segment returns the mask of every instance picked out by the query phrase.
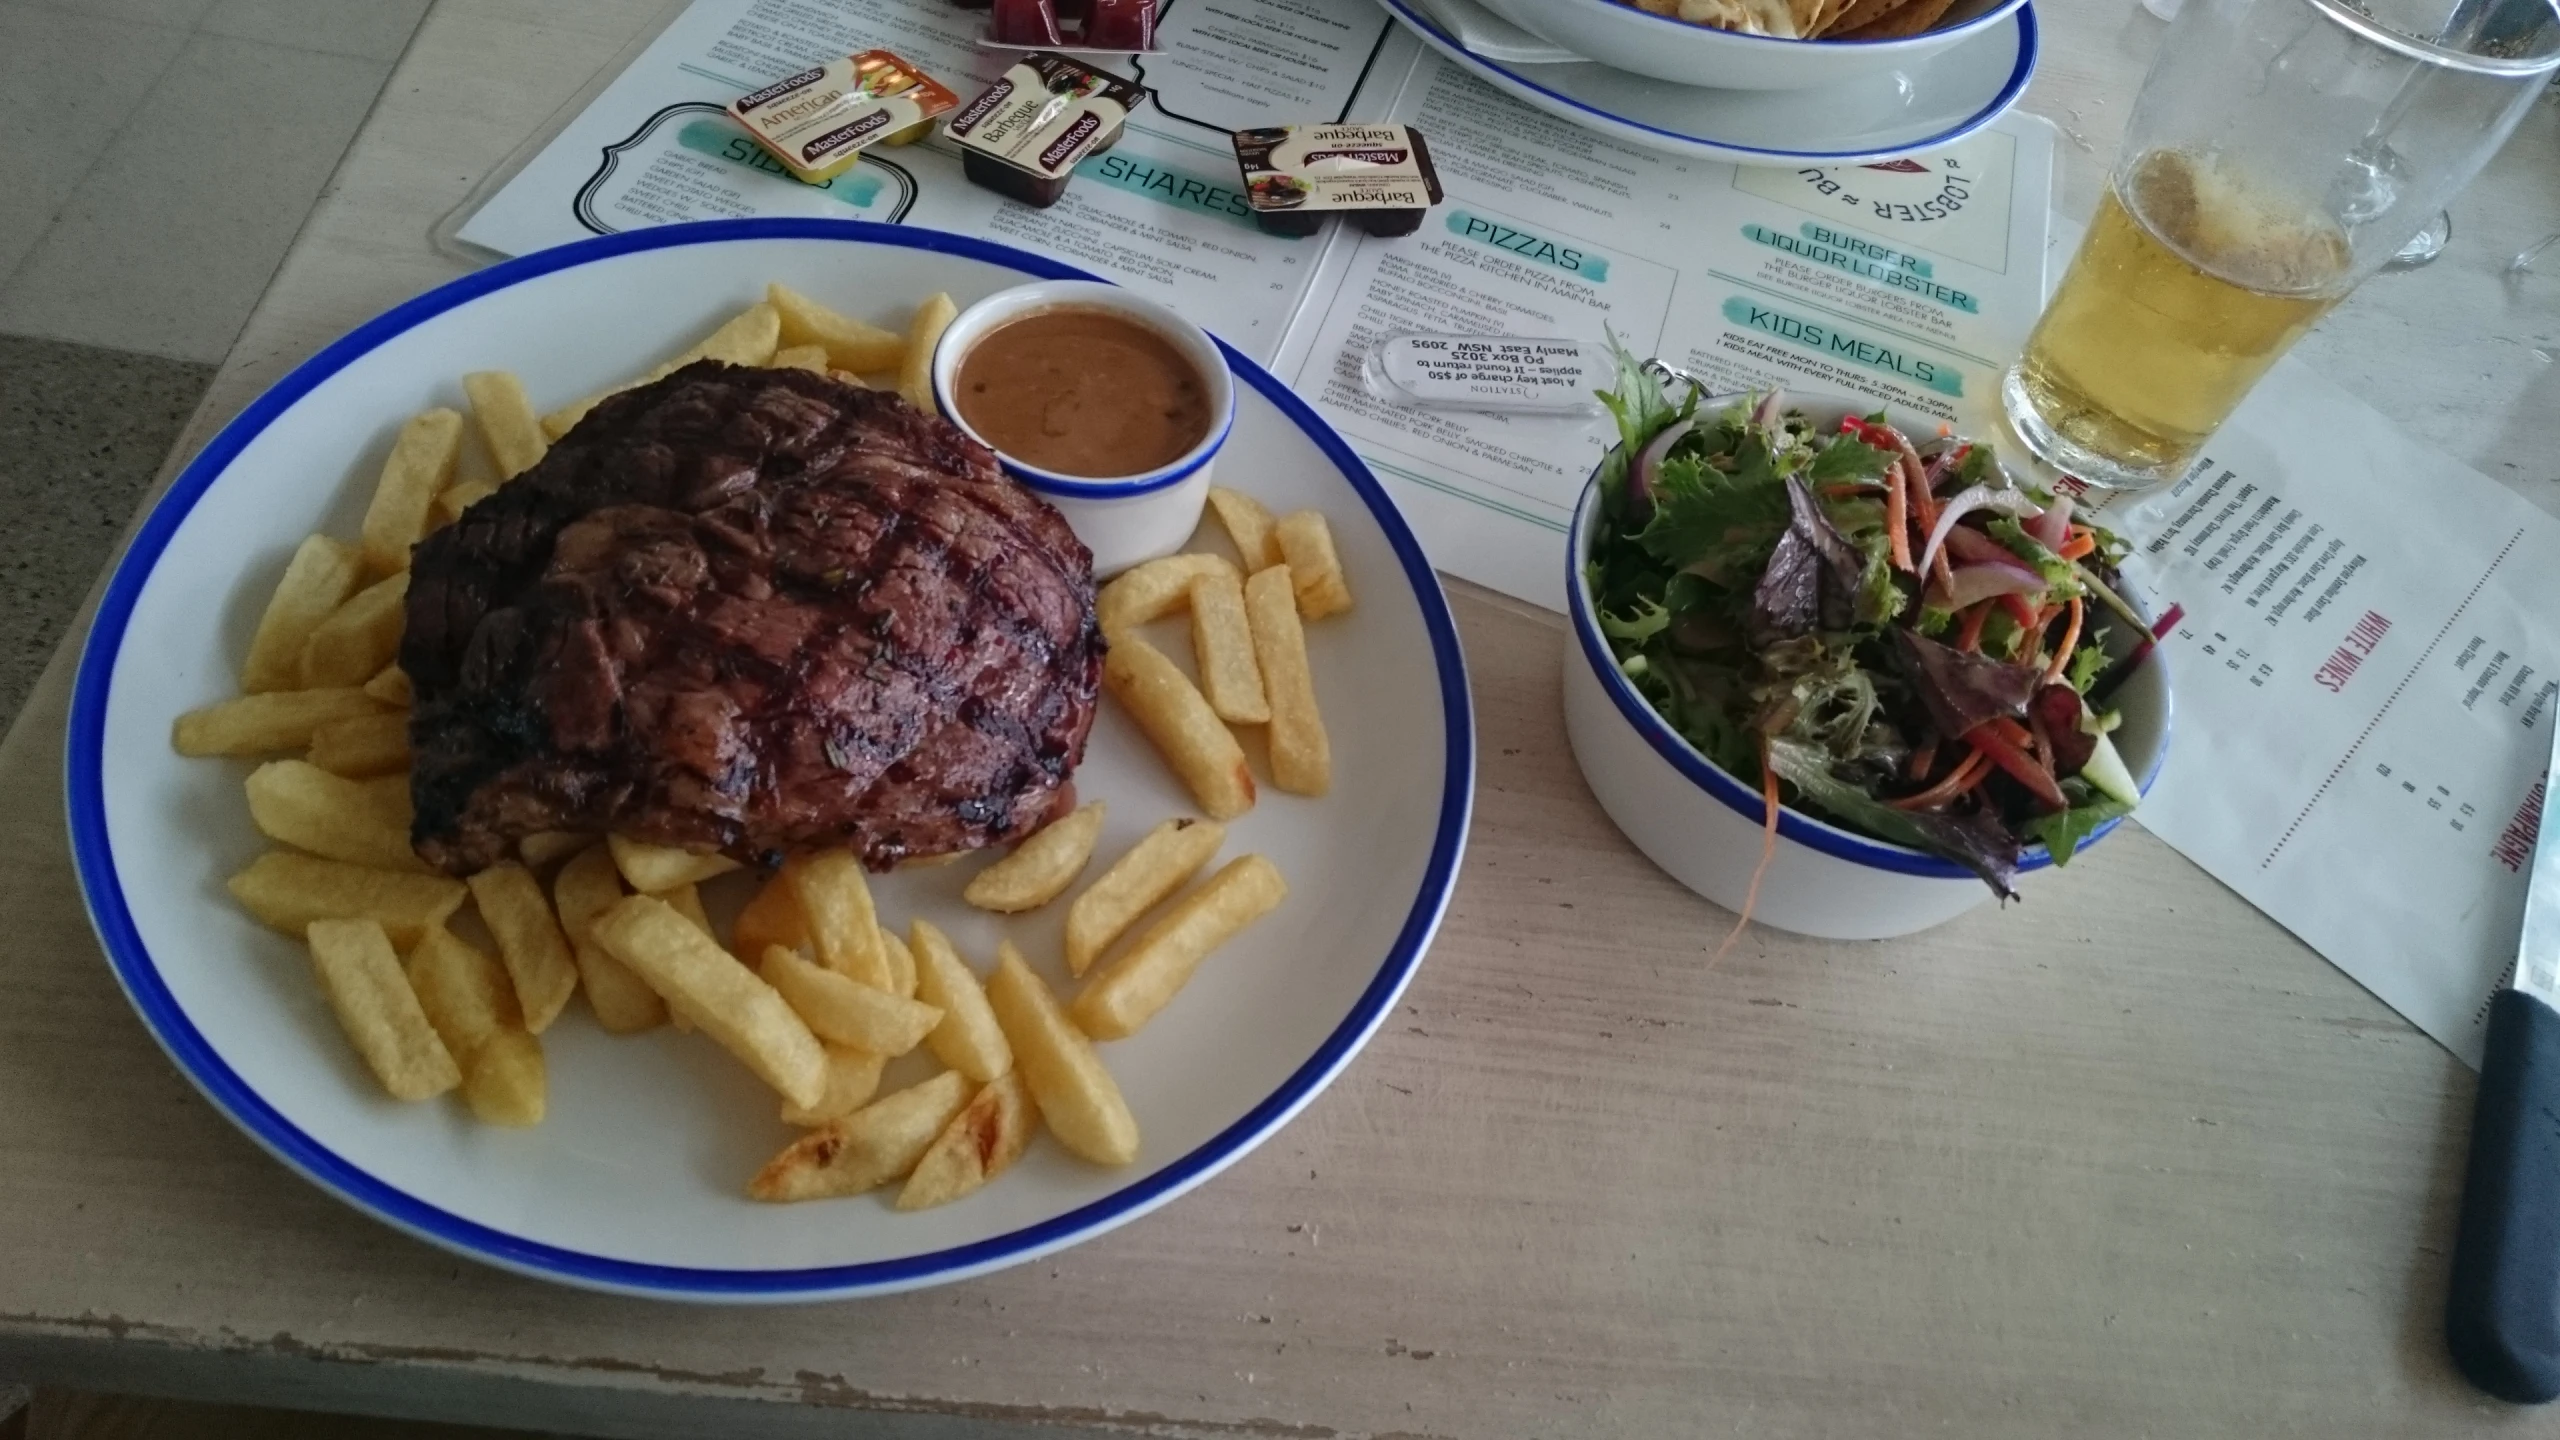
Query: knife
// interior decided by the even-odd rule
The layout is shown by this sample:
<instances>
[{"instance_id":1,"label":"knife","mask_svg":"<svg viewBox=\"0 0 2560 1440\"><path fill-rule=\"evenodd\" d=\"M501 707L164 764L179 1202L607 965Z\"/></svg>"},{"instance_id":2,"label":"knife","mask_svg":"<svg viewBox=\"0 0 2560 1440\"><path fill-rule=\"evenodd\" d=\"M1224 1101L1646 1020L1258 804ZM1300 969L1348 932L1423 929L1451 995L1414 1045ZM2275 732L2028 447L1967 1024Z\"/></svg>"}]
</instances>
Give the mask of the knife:
<instances>
[{"instance_id":1,"label":"knife","mask_svg":"<svg viewBox=\"0 0 2560 1440\"><path fill-rule=\"evenodd\" d=\"M2459 1368L2479 1389L2504 1400L2536 1405L2560 1397L2560 1007L2560 807L2548 773L2512 986L2495 995L2490 1010L2446 1319L2448 1345ZM2560 769L2560 711L2553 711L2553 766Z\"/></svg>"}]
</instances>

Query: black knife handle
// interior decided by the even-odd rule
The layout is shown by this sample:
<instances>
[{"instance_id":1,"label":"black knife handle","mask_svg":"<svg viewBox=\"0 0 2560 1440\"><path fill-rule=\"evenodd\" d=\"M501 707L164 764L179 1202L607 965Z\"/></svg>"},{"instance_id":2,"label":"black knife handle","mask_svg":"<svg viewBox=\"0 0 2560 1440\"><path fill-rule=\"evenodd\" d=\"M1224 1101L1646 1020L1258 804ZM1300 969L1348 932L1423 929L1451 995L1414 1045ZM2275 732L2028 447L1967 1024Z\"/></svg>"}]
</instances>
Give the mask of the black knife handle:
<instances>
[{"instance_id":1,"label":"black knife handle","mask_svg":"<svg viewBox=\"0 0 2560 1440\"><path fill-rule=\"evenodd\" d=\"M2480 1389L2503 1400L2537 1405L2560 1396L2560 1010L2512 988L2495 995L2489 1018L2447 1312L2447 1339L2461 1371Z\"/></svg>"}]
</instances>

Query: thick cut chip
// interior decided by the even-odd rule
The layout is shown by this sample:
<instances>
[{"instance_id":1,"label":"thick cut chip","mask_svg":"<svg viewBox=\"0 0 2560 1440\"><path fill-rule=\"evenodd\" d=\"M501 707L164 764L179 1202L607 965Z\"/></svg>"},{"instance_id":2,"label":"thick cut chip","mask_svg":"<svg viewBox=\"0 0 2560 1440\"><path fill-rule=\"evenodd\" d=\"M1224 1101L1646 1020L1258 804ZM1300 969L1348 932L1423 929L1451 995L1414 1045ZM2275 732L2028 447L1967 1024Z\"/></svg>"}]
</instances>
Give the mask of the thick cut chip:
<instances>
[{"instance_id":1,"label":"thick cut chip","mask_svg":"<svg viewBox=\"0 0 2560 1440\"><path fill-rule=\"evenodd\" d=\"M561 929L570 943L580 983L602 1029L618 1035L648 1031L666 1020L666 1006L658 993L593 938L592 921L623 899L622 881L608 847L596 843L568 860L553 879L553 898Z\"/></svg>"},{"instance_id":2,"label":"thick cut chip","mask_svg":"<svg viewBox=\"0 0 2560 1440\"><path fill-rule=\"evenodd\" d=\"M506 1029L522 1029L522 1014L511 979L496 959L439 925L427 930L406 961L406 973L426 1015L451 1053L466 1064L488 1040Z\"/></svg>"},{"instance_id":3,"label":"thick cut chip","mask_svg":"<svg viewBox=\"0 0 2560 1440\"><path fill-rule=\"evenodd\" d=\"M827 1082L825 1093L818 1105L804 1109L785 1100L779 1115L784 1123L808 1128L854 1114L876 1095L887 1061L885 1057L853 1047L826 1044Z\"/></svg>"},{"instance_id":4,"label":"thick cut chip","mask_svg":"<svg viewBox=\"0 0 2560 1440\"><path fill-rule=\"evenodd\" d=\"M859 375L896 370L905 354L908 343L903 335L844 315L778 283L768 284L767 299L779 314L781 343L791 347L821 346L826 353L826 367Z\"/></svg>"},{"instance_id":5,"label":"thick cut chip","mask_svg":"<svg viewBox=\"0 0 2560 1440\"><path fill-rule=\"evenodd\" d=\"M828 1062L819 1041L781 995L672 908L650 895L630 895L591 923L594 937L703 1031L793 1104L806 1108L823 1102L828 1081Z\"/></svg>"},{"instance_id":6,"label":"thick cut chip","mask_svg":"<svg viewBox=\"0 0 2560 1440\"><path fill-rule=\"evenodd\" d=\"M691 922L706 935L718 940L717 931L701 899L698 886L690 883L657 893L658 897Z\"/></svg>"},{"instance_id":7,"label":"thick cut chip","mask_svg":"<svg viewBox=\"0 0 2560 1440\"><path fill-rule=\"evenodd\" d=\"M483 1124L514 1128L540 1125L547 1110L547 1064L539 1039L523 1029L510 1029L493 1036L475 1055L465 1070L462 1093L466 1102Z\"/></svg>"},{"instance_id":8,"label":"thick cut chip","mask_svg":"<svg viewBox=\"0 0 2560 1440\"><path fill-rule=\"evenodd\" d=\"M1073 901L1066 920L1066 957L1071 974L1079 976L1139 917L1189 881L1221 847L1226 829L1214 822L1184 817L1162 822Z\"/></svg>"},{"instance_id":9,"label":"thick cut chip","mask_svg":"<svg viewBox=\"0 0 2560 1440\"><path fill-rule=\"evenodd\" d=\"M777 945L815 954L815 943L788 876L776 873L740 910L733 925L732 946L734 953L760 956L767 949Z\"/></svg>"},{"instance_id":10,"label":"thick cut chip","mask_svg":"<svg viewBox=\"0 0 2560 1440\"><path fill-rule=\"evenodd\" d=\"M819 374L828 373L828 353L822 345L804 345L787 345L776 352L772 362L773 368L799 369Z\"/></svg>"},{"instance_id":11,"label":"thick cut chip","mask_svg":"<svg viewBox=\"0 0 2560 1440\"><path fill-rule=\"evenodd\" d=\"M406 774L410 767L409 718L405 712L382 712L351 717L322 724L312 732L308 759L318 767L343 776L362 778L393 774Z\"/></svg>"},{"instance_id":12,"label":"thick cut chip","mask_svg":"<svg viewBox=\"0 0 2560 1440\"><path fill-rule=\"evenodd\" d=\"M917 963L917 998L943 1012L940 1020L925 1041L942 1064L977 1081L987 1081L1014 1068L1010 1046L981 985L945 933L921 917L911 923L912 950Z\"/></svg>"},{"instance_id":13,"label":"thick cut chip","mask_svg":"<svg viewBox=\"0 0 2560 1440\"><path fill-rule=\"evenodd\" d=\"M362 686L364 693L386 706L404 710L410 708L414 699L414 692L409 677L396 663L387 666Z\"/></svg>"},{"instance_id":14,"label":"thick cut chip","mask_svg":"<svg viewBox=\"0 0 2560 1440\"><path fill-rule=\"evenodd\" d=\"M1208 505L1238 552L1244 572L1251 573L1280 562L1281 557L1274 536L1276 521L1271 511L1251 496L1221 487L1211 487L1207 497Z\"/></svg>"},{"instance_id":15,"label":"thick cut chip","mask_svg":"<svg viewBox=\"0 0 2560 1440\"><path fill-rule=\"evenodd\" d=\"M1038 1113L1030 1091L1019 1074L1010 1072L982 1085L970 1102L952 1119L917 1162L895 1202L899 1210L924 1209L953 1201L977 1190L1015 1163L1027 1149L1038 1123Z\"/></svg>"},{"instance_id":16,"label":"thick cut chip","mask_svg":"<svg viewBox=\"0 0 2560 1440\"><path fill-rule=\"evenodd\" d=\"M1232 571L1205 573L1193 582L1191 609L1195 657L1203 694L1219 717L1233 724L1262 724L1272 717L1246 611L1242 580Z\"/></svg>"},{"instance_id":17,"label":"thick cut chip","mask_svg":"<svg viewBox=\"0 0 2560 1440\"><path fill-rule=\"evenodd\" d=\"M371 919L382 926L396 948L406 950L416 945L427 931L444 923L469 895L463 882L438 875L380 869L281 851L265 853L226 883L233 896L259 921L288 935L303 936L312 922L324 919Z\"/></svg>"},{"instance_id":18,"label":"thick cut chip","mask_svg":"<svg viewBox=\"0 0 2560 1440\"><path fill-rule=\"evenodd\" d=\"M1271 710L1267 736L1274 785L1291 793L1314 796L1329 792L1332 772L1329 738L1316 700L1298 603L1293 600L1293 567L1279 566L1257 573L1246 587L1246 608Z\"/></svg>"},{"instance_id":19,"label":"thick cut chip","mask_svg":"<svg viewBox=\"0 0 2560 1440\"><path fill-rule=\"evenodd\" d=\"M498 478L511 479L541 461L549 445L520 379L509 371L468 372L461 382Z\"/></svg>"},{"instance_id":20,"label":"thick cut chip","mask_svg":"<svg viewBox=\"0 0 2560 1440\"><path fill-rule=\"evenodd\" d=\"M641 842L616 835L607 837L614 862L634 890L644 893L657 893L685 884L691 884L739 869L739 862L719 853L699 853Z\"/></svg>"},{"instance_id":21,"label":"thick cut chip","mask_svg":"<svg viewBox=\"0 0 2560 1440\"><path fill-rule=\"evenodd\" d=\"M452 480L462 434L462 417L452 409L434 408L409 420L395 440L361 526L363 560L370 572L384 575L407 569L411 549L427 531L431 505Z\"/></svg>"},{"instance_id":22,"label":"thick cut chip","mask_svg":"<svg viewBox=\"0 0 2560 1440\"><path fill-rule=\"evenodd\" d=\"M172 742L177 753L187 756L251 756L307 747L320 727L341 721L384 714L381 705L361 688L334 687L314 690L279 690L246 695L182 714L173 725Z\"/></svg>"},{"instance_id":23,"label":"thick cut chip","mask_svg":"<svg viewBox=\"0 0 2560 1440\"><path fill-rule=\"evenodd\" d=\"M243 667L242 690L253 694L301 687L303 652L312 631L356 592L362 573L361 554L354 548L321 534L302 540L258 623Z\"/></svg>"},{"instance_id":24,"label":"thick cut chip","mask_svg":"<svg viewBox=\"0 0 2560 1440\"><path fill-rule=\"evenodd\" d=\"M1195 686L1170 659L1140 638L1125 636L1112 639L1102 674L1105 687L1127 710L1211 819L1226 820L1243 814L1255 804L1255 785L1240 745Z\"/></svg>"},{"instance_id":25,"label":"thick cut chip","mask_svg":"<svg viewBox=\"0 0 2560 1440\"><path fill-rule=\"evenodd\" d=\"M540 1042L523 1028L511 981L495 959L439 927L430 931L408 958L406 972L425 1014L462 1069L462 1096L479 1120L498 1126L521 1127L539 1124L546 1110L547 1073Z\"/></svg>"},{"instance_id":26,"label":"thick cut chip","mask_svg":"<svg viewBox=\"0 0 2560 1440\"><path fill-rule=\"evenodd\" d=\"M1099 1164L1118 1165L1134 1162L1141 1146L1137 1124L1116 1084L1098 1056L1090 1039L1078 1029L1047 986L1008 941L1000 944L998 965L986 988L990 1004L1012 1048L1017 1065L1050 1129L1071 1152Z\"/></svg>"},{"instance_id":27,"label":"thick cut chip","mask_svg":"<svg viewBox=\"0 0 2560 1440\"><path fill-rule=\"evenodd\" d=\"M268 837L324 858L383 869L424 872L427 868L410 847L411 806L406 776L355 780L331 774L301 760L278 760L263 764L249 776L245 786L253 822Z\"/></svg>"},{"instance_id":28,"label":"thick cut chip","mask_svg":"<svg viewBox=\"0 0 2560 1440\"><path fill-rule=\"evenodd\" d=\"M1097 623L1108 640L1115 645L1135 627L1182 612L1189 606L1194 582L1202 576L1222 571L1234 575L1235 567L1220 556L1209 554L1178 554L1143 562L1118 576L1100 590L1096 604Z\"/></svg>"},{"instance_id":29,"label":"thick cut chip","mask_svg":"<svg viewBox=\"0 0 2560 1440\"><path fill-rule=\"evenodd\" d=\"M360 687L396 658L405 624L405 597L409 578L405 569L356 593L311 632L304 646L302 671L305 687Z\"/></svg>"},{"instance_id":30,"label":"thick cut chip","mask_svg":"<svg viewBox=\"0 0 2560 1440\"><path fill-rule=\"evenodd\" d=\"M880 943L877 914L861 863L850 851L839 848L791 858L783 869L815 946L818 961L846 977L886 993L894 981Z\"/></svg>"},{"instance_id":31,"label":"thick cut chip","mask_svg":"<svg viewBox=\"0 0 2560 1440\"><path fill-rule=\"evenodd\" d=\"M320 985L350 1042L393 1098L409 1101L422 1100L452 1089L461 1082L460 1068L430 1024L382 927L371 920L316 920L306 936Z\"/></svg>"},{"instance_id":32,"label":"thick cut chip","mask_svg":"<svg viewBox=\"0 0 2560 1440\"><path fill-rule=\"evenodd\" d=\"M917 982L917 963L911 951L895 932L884 925L881 929L878 941L890 975L889 992L903 998L915 998Z\"/></svg>"},{"instance_id":33,"label":"thick cut chip","mask_svg":"<svg viewBox=\"0 0 2560 1440\"><path fill-rule=\"evenodd\" d=\"M1288 890L1277 868L1261 855L1247 855L1229 863L1200 889L1182 899L1119 957L1088 981L1071 1010L1082 1031L1099 1040L1121 1039L1133 1034L1178 993L1210 953L1281 902Z\"/></svg>"},{"instance_id":34,"label":"thick cut chip","mask_svg":"<svg viewBox=\"0 0 2560 1440\"><path fill-rule=\"evenodd\" d=\"M1318 620L1353 609L1353 602L1328 523L1319 511L1298 511L1278 521L1274 537L1289 570L1301 615L1308 620Z\"/></svg>"},{"instance_id":35,"label":"thick cut chip","mask_svg":"<svg viewBox=\"0 0 2560 1440\"><path fill-rule=\"evenodd\" d=\"M578 972L570 946L537 879L521 864L504 862L468 877L477 910L499 946L523 1012L525 1027L536 1035L550 1027L577 988Z\"/></svg>"},{"instance_id":36,"label":"thick cut chip","mask_svg":"<svg viewBox=\"0 0 2560 1440\"><path fill-rule=\"evenodd\" d=\"M907 1174L970 1099L969 1083L955 1072L946 1071L919 1084L880 1099L845 1118L828 1122L800 1137L768 1163L748 1185L749 1196L765 1202L790 1202L859 1194Z\"/></svg>"},{"instance_id":37,"label":"thick cut chip","mask_svg":"<svg viewBox=\"0 0 2560 1440\"><path fill-rule=\"evenodd\" d=\"M774 946L762 958L761 973L821 1039L894 1058L916 1048L939 1022L943 1013L934 1006L862 984L804 958L796 951Z\"/></svg>"},{"instance_id":38,"label":"thick cut chip","mask_svg":"<svg viewBox=\"0 0 2560 1440\"><path fill-rule=\"evenodd\" d=\"M966 904L1003 914L1033 910L1054 900L1075 881L1090 858L1105 819L1106 807L1097 801L1043 827L1006 856L974 876L962 894Z\"/></svg>"},{"instance_id":39,"label":"thick cut chip","mask_svg":"<svg viewBox=\"0 0 2560 1440\"><path fill-rule=\"evenodd\" d=\"M937 293L919 305L911 320L898 370L898 390L917 410L929 416L939 413L931 382L934 353L943 332L957 316L957 309L949 295Z\"/></svg>"}]
</instances>

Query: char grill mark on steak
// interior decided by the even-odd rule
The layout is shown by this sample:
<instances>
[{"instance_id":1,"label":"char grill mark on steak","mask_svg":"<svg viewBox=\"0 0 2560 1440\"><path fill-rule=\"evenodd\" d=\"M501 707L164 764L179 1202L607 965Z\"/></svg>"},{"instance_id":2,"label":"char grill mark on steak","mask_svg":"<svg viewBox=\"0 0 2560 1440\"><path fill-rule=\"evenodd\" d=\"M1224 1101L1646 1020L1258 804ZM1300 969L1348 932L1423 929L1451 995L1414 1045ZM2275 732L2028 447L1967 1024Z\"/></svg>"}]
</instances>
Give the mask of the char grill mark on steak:
<instances>
[{"instance_id":1,"label":"char grill mark on steak","mask_svg":"<svg viewBox=\"0 0 2560 1440\"><path fill-rule=\"evenodd\" d=\"M417 693L412 723L415 846L429 862L462 873L496 862L534 830L607 831L759 861L815 844L848 843L872 866L1018 839L1059 804L1092 723L1103 645L1094 621L1090 556L1055 510L1004 476L983 446L894 396L798 371L742 369L705 361L601 403L537 465L421 544L413 557L402 662Z\"/></svg>"}]
</instances>

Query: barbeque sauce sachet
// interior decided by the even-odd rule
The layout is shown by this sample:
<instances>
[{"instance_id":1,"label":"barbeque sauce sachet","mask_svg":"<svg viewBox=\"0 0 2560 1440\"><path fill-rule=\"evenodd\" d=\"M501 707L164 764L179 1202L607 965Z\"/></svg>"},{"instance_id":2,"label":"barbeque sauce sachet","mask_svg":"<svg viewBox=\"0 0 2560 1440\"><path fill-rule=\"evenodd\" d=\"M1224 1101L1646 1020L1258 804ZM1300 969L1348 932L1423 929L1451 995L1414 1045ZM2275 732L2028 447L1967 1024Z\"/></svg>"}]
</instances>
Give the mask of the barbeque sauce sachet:
<instances>
[{"instance_id":1,"label":"barbeque sauce sachet","mask_svg":"<svg viewBox=\"0 0 2560 1440\"><path fill-rule=\"evenodd\" d=\"M965 175L975 183L1039 209L1054 205L1063 195L1073 169L1086 157L1107 149L1118 140L1128 116L1148 95L1145 88L1065 56L1044 52L1023 56L985 91L952 115L943 133L960 148Z\"/></svg>"},{"instance_id":2,"label":"barbeque sauce sachet","mask_svg":"<svg viewBox=\"0 0 2560 1440\"><path fill-rule=\"evenodd\" d=\"M1421 132L1400 124L1345 124L1267 126L1233 133L1231 139L1238 158L1248 202L1260 227L1268 233L1287 236L1313 236L1331 214L1340 213L1372 235L1395 237L1416 233L1429 207L1440 202L1444 192Z\"/></svg>"}]
</instances>

